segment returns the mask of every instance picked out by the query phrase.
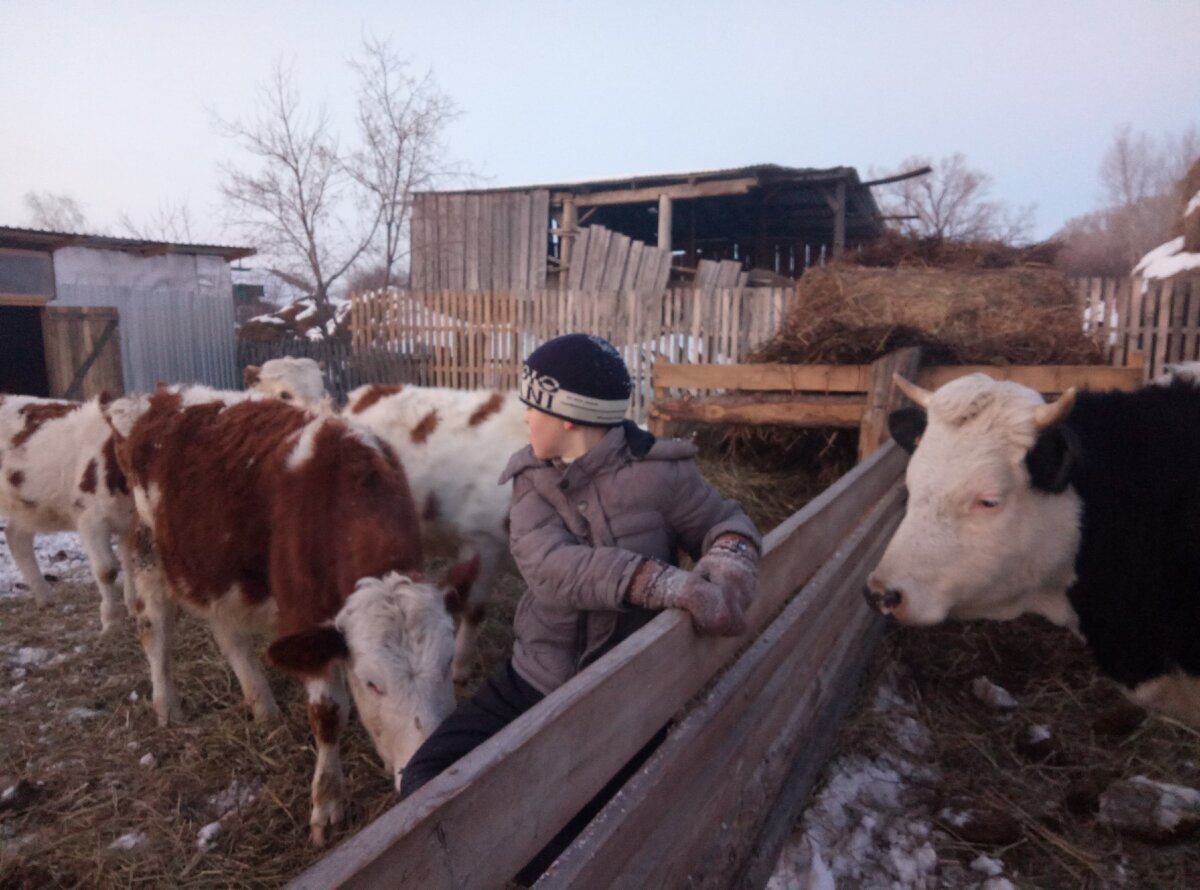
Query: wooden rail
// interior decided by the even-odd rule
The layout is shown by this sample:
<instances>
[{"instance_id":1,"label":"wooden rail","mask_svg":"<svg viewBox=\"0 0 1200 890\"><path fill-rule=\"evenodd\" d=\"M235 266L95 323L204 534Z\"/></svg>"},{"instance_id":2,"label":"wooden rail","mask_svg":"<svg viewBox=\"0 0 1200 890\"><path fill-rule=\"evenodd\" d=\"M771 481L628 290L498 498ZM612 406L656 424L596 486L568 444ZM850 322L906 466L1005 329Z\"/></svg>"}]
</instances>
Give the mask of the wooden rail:
<instances>
[{"instance_id":1,"label":"wooden rail","mask_svg":"<svg viewBox=\"0 0 1200 890\"><path fill-rule=\"evenodd\" d=\"M721 770L705 779L715 796L739 813L760 813L734 841L718 832L697 832L676 854L659 840L639 847L638 856L670 879L689 870L688 858L706 861L726 854L704 844L736 845L740 858L750 862L759 838L780 835L780 828L766 816L782 782L816 773L825 751L796 740L810 730L825 740L877 633L875 621L856 593L876 546L887 539L900 511L898 484L906 455L888 444L766 536L758 592L743 639L698 637L685 613L669 610L448 770L349 839L293 881L291 888L367 887L501 888L675 715L756 636L769 627L704 698L704 714L678 725L640 777L656 763L672 770L663 787L681 788L705 774L711 755L751 767L765 758L771 766L747 785L737 771ZM572 861L591 861L588 833L543 880L556 881ZM636 794L654 811L687 812L649 788ZM703 726L714 719L730 730L729 738ZM735 689L762 690L756 706ZM804 586L804 592L780 613L795 591ZM709 823L718 811L714 804L703 815Z\"/></svg>"},{"instance_id":2,"label":"wooden rail","mask_svg":"<svg viewBox=\"0 0 1200 890\"><path fill-rule=\"evenodd\" d=\"M677 423L772 424L806 427L879 428L878 407L886 401L886 387L897 360L894 353L870 365L782 365L768 364L716 365L656 364L653 381L654 399L649 412L649 428L658 435L668 435ZM917 383L932 390L951 380L975 372L1023 384L1046 395L1056 395L1071 387L1082 389L1135 389L1145 382L1144 355L1132 353L1129 366L927 366L914 373ZM714 394L671 396L671 390L720 391ZM916 369L907 367L906 376Z\"/></svg>"}]
</instances>

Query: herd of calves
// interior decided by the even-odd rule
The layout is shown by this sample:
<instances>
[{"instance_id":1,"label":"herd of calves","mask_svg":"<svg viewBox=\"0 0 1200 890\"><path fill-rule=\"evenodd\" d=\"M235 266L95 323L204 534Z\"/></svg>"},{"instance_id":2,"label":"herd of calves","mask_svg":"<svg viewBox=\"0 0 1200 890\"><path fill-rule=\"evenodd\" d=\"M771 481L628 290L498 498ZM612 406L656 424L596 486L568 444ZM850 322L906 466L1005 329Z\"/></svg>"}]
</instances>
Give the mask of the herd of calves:
<instances>
[{"instance_id":1,"label":"herd of calves","mask_svg":"<svg viewBox=\"0 0 1200 890\"><path fill-rule=\"evenodd\" d=\"M39 604L49 596L32 547L35 533L78 530L101 593L101 625L107 632L127 610L149 661L155 714L164 725L182 716L170 668L174 616L181 605L205 618L258 720L278 713L254 645L255 632L273 632L267 659L303 683L318 757L312 784L311 838L320 845L342 817L345 791L337 744L352 701L395 782L414 751L454 707L454 681L468 674L485 601L508 557L508 491L497 483L506 461L527 442L522 406L513 394L370 385L354 391L340 414L333 409L315 361L281 358L247 370L246 393L180 386L85 404L0 395L0 507L12 556ZM906 513L864 590L868 605L907 624L1039 614L1083 636L1101 672L1120 683L1136 702L1200 726L1200 607L1195 537L1200 530L1200 364L1172 367L1159 383L1130 393L1067 392L1051 405L1027 387L971 373L930 392L901 379L896 384L917 407L899 409L889 418L893 437L909 451ZM437 581L424 576L425 547L437 537L457 546L458 561ZM125 583L122 603L111 541L115 534Z\"/></svg>"},{"instance_id":2,"label":"herd of calves","mask_svg":"<svg viewBox=\"0 0 1200 890\"><path fill-rule=\"evenodd\" d=\"M0 394L0 508L12 557L39 605L50 595L34 555L34 535L52 531L78 531L100 592L102 631L106 633L128 612L150 664L155 714L164 725L182 718L170 663L175 614L181 606L205 618L256 719L270 719L279 713L254 646L254 634L273 633L267 659L303 683L318 756L312 787L311 838L320 845L343 814L344 790L337 742L353 703L394 780L413 752L454 706L454 683L472 670L475 636L497 574L506 567L508 490L497 483L508 457L528 442L521 405L514 394L396 386L366 386L354 391L338 415L315 361L285 358L246 369L246 392L219 391L200 386L160 386L156 392L81 403ZM457 548L458 561L438 580L424 576L424 548L436 540ZM114 535L124 583L122 596L112 544Z\"/></svg>"}]
</instances>

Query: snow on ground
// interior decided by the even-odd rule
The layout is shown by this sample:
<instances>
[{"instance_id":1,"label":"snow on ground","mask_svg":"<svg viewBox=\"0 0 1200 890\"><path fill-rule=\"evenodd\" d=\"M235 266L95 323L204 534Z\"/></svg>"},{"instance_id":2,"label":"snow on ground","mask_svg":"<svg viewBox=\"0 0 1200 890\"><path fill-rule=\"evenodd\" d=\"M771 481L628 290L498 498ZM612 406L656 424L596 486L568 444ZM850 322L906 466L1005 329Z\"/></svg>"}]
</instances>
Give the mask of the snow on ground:
<instances>
[{"instance_id":1,"label":"snow on ground","mask_svg":"<svg viewBox=\"0 0 1200 890\"><path fill-rule=\"evenodd\" d=\"M862 890L1007 890L1013 886L1003 875L1003 861L981 856L966 869L956 862L940 862L934 844L949 838L935 827L927 789L937 786L939 770L933 756L929 730L921 721L917 710L897 689L896 679L890 675L880 684L870 709L892 726L893 748L873 755L854 751L830 762L824 784L804 814L788 846L784 850L767 885L768 890L835 890L840 887Z\"/></svg>"}]
</instances>

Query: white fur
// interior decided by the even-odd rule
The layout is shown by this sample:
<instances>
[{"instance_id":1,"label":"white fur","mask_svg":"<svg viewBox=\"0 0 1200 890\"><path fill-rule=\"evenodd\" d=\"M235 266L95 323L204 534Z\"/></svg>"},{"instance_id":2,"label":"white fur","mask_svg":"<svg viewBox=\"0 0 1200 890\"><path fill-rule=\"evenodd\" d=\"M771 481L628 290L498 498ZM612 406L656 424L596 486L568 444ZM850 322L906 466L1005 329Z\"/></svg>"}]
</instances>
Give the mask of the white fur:
<instances>
[{"instance_id":1,"label":"white fur","mask_svg":"<svg viewBox=\"0 0 1200 890\"><path fill-rule=\"evenodd\" d=\"M950 618L1010 619L1027 612L1042 614L1054 622L1074 629L1078 621L1065 596L1074 578L1074 560L1080 544L1080 499L1072 488L1058 495L1032 489L1024 458L1035 439L1034 410L1044 402L1039 394L1019 384L997 381L978 373L949 382L934 393L929 405L928 425L906 470L909 499L905 516L868 583L872 591L897 591L902 599L891 611L902 623L928 625ZM996 508L984 508L981 497L999 501Z\"/></svg>"},{"instance_id":2,"label":"white fur","mask_svg":"<svg viewBox=\"0 0 1200 890\"><path fill-rule=\"evenodd\" d=\"M354 411L370 387L361 387L351 392L344 416L374 432L397 452L406 473L418 512L423 513L432 495L436 505L435 520L425 523L426 534L457 544L460 559L476 553L480 558L480 572L468 595L468 607L483 605L490 596L497 576L511 561L505 521L511 498L511 485L498 485L499 478L511 455L529 442L523 419L525 408L514 393L504 393L501 407L474 426L468 420L495 394L490 391L466 391L443 388L405 386L400 392L384 397L361 412ZM456 679L463 679L470 671L476 626L465 620L459 626L455 668ZM432 433L421 442L413 442L412 432L434 411L438 422Z\"/></svg>"},{"instance_id":3,"label":"white fur","mask_svg":"<svg viewBox=\"0 0 1200 890\"><path fill-rule=\"evenodd\" d=\"M322 414L334 413L333 399L326 390L324 377L319 364L311 358L281 357L266 361L258 370L258 378L252 389L270 398L283 400Z\"/></svg>"},{"instance_id":4,"label":"white fur","mask_svg":"<svg viewBox=\"0 0 1200 890\"><path fill-rule=\"evenodd\" d=\"M34 556L33 542L36 534L55 531L78 531L101 594L101 625L106 632L123 613L119 592L114 580L117 568L112 549L112 535L119 535L120 561L124 571L126 604L132 602L132 578L128 550L122 540L132 521L133 503L128 494L109 492L103 448L113 434L96 399L65 415L45 422L30 438L18 446L12 443L26 425L20 409L54 401L20 396L6 396L0 406L0 512L8 517L6 533L13 558L39 605L47 604L50 591ZM95 491L84 492L80 485L90 464L94 462Z\"/></svg>"},{"instance_id":5,"label":"white fur","mask_svg":"<svg viewBox=\"0 0 1200 890\"><path fill-rule=\"evenodd\" d=\"M1185 362L1166 364L1162 372L1153 382L1158 385L1168 385L1176 380L1193 385L1200 385L1200 361L1190 361Z\"/></svg>"}]
</instances>

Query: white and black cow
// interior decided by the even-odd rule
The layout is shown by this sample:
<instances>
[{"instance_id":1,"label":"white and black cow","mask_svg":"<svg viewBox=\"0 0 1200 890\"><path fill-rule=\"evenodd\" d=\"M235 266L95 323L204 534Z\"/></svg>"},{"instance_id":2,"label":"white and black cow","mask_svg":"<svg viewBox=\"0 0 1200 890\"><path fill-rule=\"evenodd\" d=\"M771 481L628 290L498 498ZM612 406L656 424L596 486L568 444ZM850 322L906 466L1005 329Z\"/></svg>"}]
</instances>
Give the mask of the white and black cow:
<instances>
[{"instance_id":1,"label":"white and black cow","mask_svg":"<svg viewBox=\"0 0 1200 890\"><path fill-rule=\"evenodd\" d=\"M1120 683L1137 703L1200 726L1200 389L1184 383L1145 387L1135 392L1068 392L1049 406L1030 388L972 373L930 392L898 379L898 384L920 408L897 411L890 418L893 437L913 453L907 469L908 511L868 583L866 594L870 605L906 624L930 625L948 618L1010 619L1027 612L1039 614L1082 635L1102 672Z\"/></svg>"},{"instance_id":2,"label":"white and black cow","mask_svg":"<svg viewBox=\"0 0 1200 890\"><path fill-rule=\"evenodd\" d=\"M138 596L135 605L138 633L150 664L155 712L164 726L182 716L169 665L175 609L180 604L206 619L256 718L272 718L278 711L254 648L255 631L275 629L276 636L267 651L272 662L304 683L318 757L312 788L311 838L323 844L328 827L342 819L344 789L337 742L349 714L349 694L397 786L406 761L454 706L452 677L453 626L448 607L456 607L473 579L475 564L454 567L447 588L423 580L418 521L403 469L392 450L375 437L344 422L243 393L174 387L112 403L106 410L118 437L116 452L133 490L139 516L134 558Z\"/></svg>"},{"instance_id":3,"label":"white and black cow","mask_svg":"<svg viewBox=\"0 0 1200 890\"><path fill-rule=\"evenodd\" d=\"M112 535L118 535L120 560L123 567L126 605L132 602L130 552L124 536L132 524L133 506L124 476L114 454L112 432L105 419L99 398L84 403L0 394L0 513L7 517L6 536L13 559L39 606L49 602L49 588L37 563L33 542L37 534L58 531L78 531L101 595L101 629L107 632L124 613L116 579L119 568L112 549Z\"/></svg>"}]
</instances>

